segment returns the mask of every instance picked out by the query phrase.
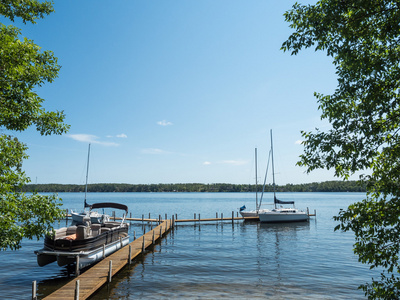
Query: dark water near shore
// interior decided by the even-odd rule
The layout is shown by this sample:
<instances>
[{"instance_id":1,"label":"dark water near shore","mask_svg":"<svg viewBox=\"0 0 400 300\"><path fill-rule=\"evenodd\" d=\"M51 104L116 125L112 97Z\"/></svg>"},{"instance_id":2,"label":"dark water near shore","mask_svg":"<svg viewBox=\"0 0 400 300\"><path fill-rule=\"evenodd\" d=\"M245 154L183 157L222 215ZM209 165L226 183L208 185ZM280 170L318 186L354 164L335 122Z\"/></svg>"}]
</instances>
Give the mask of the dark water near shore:
<instances>
[{"instance_id":1,"label":"dark water near shore","mask_svg":"<svg viewBox=\"0 0 400 300\"><path fill-rule=\"evenodd\" d=\"M317 210L317 217L312 218L309 223L271 224L237 221L233 222L181 223L141 259L114 276L111 284L103 287L92 299L165 299L170 298L193 299L248 299L252 298L267 299L364 299L364 293L356 288L379 274L358 262L352 251L354 239L351 233L333 232L336 223L331 218L342 208L346 208L349 204L363 199L364 195L360 193L281 193L280 200L295 200L297 208ZM254 194L244 193L94 193L88 195L88 203L107 201L127 204L133 217L149 216L154 217L177 214L179 219L192 218L194 213L201 214L201 218L215 217L216 213L229 217L244 204L249 208L254 208ZM43 241L32 241L26 240L19 251L0 252L0 299L30 299L32 280L38 281L39 300L70 280L67 268L59 268L56 263L39 268L33 251L42 247ZM83 193L61 193L65 208L82 208ZM150 229L150 225L132 222L130 232L132 240L134 231L137 237ZM65 226L65 220L55 226ZM273 199L268 193L265 199Z\"/></svg>"}]
</instances>

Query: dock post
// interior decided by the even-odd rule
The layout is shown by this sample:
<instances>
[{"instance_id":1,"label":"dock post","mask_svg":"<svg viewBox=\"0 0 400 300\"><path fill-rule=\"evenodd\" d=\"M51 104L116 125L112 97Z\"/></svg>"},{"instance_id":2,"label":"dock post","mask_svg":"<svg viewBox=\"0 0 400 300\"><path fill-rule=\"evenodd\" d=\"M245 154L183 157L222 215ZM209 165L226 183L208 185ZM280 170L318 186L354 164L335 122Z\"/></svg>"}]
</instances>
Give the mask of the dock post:
<instances>
[{"instance_id":1,"label":"dock post","mask_svg":"<svg viewBox=\"0 0 400 300\"><path fill-rule=\"evenodd\" d=\"M66 221L68 221L68 207L66 210Z\"/></svg>"},{"instance_id":2,"label":"dock post","mask_svg":"<svg viewBox=\"0 0 400 300\"><path fill-rule=\"evenodd\" d=\"M153 229L152 242L153 246L154 245L155 239L155 232Z\"/></svg>"},{"instance_id":3,"label":"dock post","mask_svg":"<svg viewBox=\"0 0 400 300\"><path fill-rule=\"evenodd\" d=\"M112 214L113 214L113 218L115 222L116 219L116 215L114 210Z\"/></svg>"},{"instance_id":4,"label":"dock post","mask_svg":"<svg viewBox=\"0 0 400 300\"><path fill-rule=\"evenodd\" d=\"M223 220L223 213L221 213L221 220Z\"/></svg>"},{"instance_id":5,"label":"dock post","mask_svg":"<svg viewBox=\"0 0 400 300\"><path fill-rule=\"evenodd\" d=\"M129 247L128 262L130 266L131 264L131 246L129 243Z\"/></svg>"},{"instance_id":6,"label":"dock post","mask_svg":"<svg viewBox=\"0 0 400 300\"><path fill-rule=\"evenodd\" d=\"M174 227L175 223L174 215L172 215L172 225L171 223L172 229Z\"/></svg>"},{"instance_id":7,"label":"dock post","mask_svg":"<svg viewBox=\"0 0 400 300\"><path fill-rule=\"evenodd\" d=\"M162 226L160 226L160 240L162 237Z\"/></svg>"},{"instance_id":8,"label":"dock post","mask_svg":"<svg viewBox=\"0 0 400 300\"><path fill-rule=\"evenodd\" d=\"M234 222L234 211L232 211L232 225Z\"/></svg>"},{"instance_id":9,"label":"dock post","mask_svg":"<svg viewBox=\"0 0 400 300\"><path fill-rule=\"evenodd\" d=\"M79 291L80 281L78 280L76 280L75 285L75 300L79 300Z\"/></svg>"},{"instance_id":10,"label":"dock post","mask_svg":"<svg viewBox=\"0 0 400 300\"><path fill-rule=\"evenodd\" d=\"M161 224L161 215L159 215L159 224Z\"/></svg>"},{"instance_id":11,"label":"dock post","mask_svg":"<svg viewBox=\"0 0 400 300\"><path fill-rule=\"evenodd\" d=\"M32 282L32 300L37 300L37 282L36 280Z\"/></svg>"},{"instance_id":12,"label":"dock post","mask_svg":"<svg viewBox=\"0 0 400 300\"><path fill-rule=\"evenodd\" d=\"M136 231L134 231L134 235L133 239L136 240Z\"/></svg>"},{"instance_id":13,"label":"dock post","mask_svg":"<svg viewBox=\"0 0 400 300\"><path fill-rule=\"evenodd\" d=\"M144 214L142 214L142 224L144 221Z\"/></svg>"},{"instance_id":14,"label":"dock post","mask_svg":"<svg viewBox=\"0 0 400 300\"><path fill-rule=\"evenodd\" d=\"M167 214L165 214L165 220L167 220Z\"/></svg>"},{"instance_id":15,"label":"dock post","mask_svg":"<svg viewBox=\"0 0 400 300\"><path fill-rule=\"evenodd\" d=\"M192 219L196 220L196 213L194 213L194 218Z\"/></svg>"},{"instance_id":16,"label":"dock post","mask_svg":"<svg viewBox=\"0 0 400 300\"><path fill-rule=\"evenodd\" d=\"M145 251L145 236L143 235L142 251L143 255Z\"/></svg>"},{"instance_id":17,"label":"dock post","mask_svg":"<svg viewBox=\"0 0 400 300\"><path fill-rule=\"evenodd\" d=\"M79 255L77 255L76 258L76 265L75 272L75 276L79 276L80 271L79 264Z\"/></svg>"},{"instance_id":18,"label":"dock post","mask_svg":"<svg viewBox=\"0 0 400 300\"><path fill-rule=\"evenodd\" d=\"M316 209L314 209L314 214L316 218Z\"/></svg>"},{"instance_id":19,"label":"dock post","mask_svg":"<svg viewBox=\"0 0 400 300\"><path fill-rule=\"evenodd\" d=\"M112 260L110 260L109 263L109 269L108 278L108 282L111 283L112 279Z\"/></svg>"},{"instance_id":20,"label":"dock post","mask_svg":"<svg viewBox=\"0 0 400 300\"><path fill-rule=\"evenodd\" d=\"M175 214L175 220L178 220L178 216L179 215Z\"/></svg>"},{"instance_id":21,"label":"dock post","mask_svg":"<svg viewBox=\"0 0 400 300\"><path fill-rule=\"evenodd\" d=\"M149 219L151 219L151 216L149 212Z\"/></svg>"},{"instance_id":22,"label":"dock post","mask_svg":"<svg viewBox=\"0 0 400 300\"><path fill-rule=\"evenodd\" d=\"M200 223L201 217L200 219L200 214L199 212L198 219Z\"/></svg>"}]
</instances>

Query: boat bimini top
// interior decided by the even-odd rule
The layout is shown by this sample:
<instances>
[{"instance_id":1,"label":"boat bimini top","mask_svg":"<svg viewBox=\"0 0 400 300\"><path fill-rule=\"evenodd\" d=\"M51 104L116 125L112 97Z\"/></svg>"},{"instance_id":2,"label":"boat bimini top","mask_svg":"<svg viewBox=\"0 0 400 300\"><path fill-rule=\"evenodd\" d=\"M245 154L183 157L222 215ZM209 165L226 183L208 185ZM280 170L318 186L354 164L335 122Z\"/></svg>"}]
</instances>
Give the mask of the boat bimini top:
<instances>
[{"instance_id":1,"label":"boat bimini top","mask_svg":"<svg viewBox=\"0 0 400 300\"><path fill-rule=\"evenodd\" d=\"M108 202L102 202L100 203L95 203L91 205L90 206L90 212L92 209L105 208L114 208L116 209L125 210L125 215L124 213L123 218L120 224L121 227L124 222L128 212L128 208L126 205L118 203Z\"/></svg>"},{"instance_id":2,"label":"boat bimini top","mask_svg":"<svg viewBox=\"0 0 400 300\"><path fill-rule=\"evenodd\" d=\"M128 208L126 205L117 203L107 202L103 202L101 203L95 203L91 205L90 206L90 210L100 208L112 208L124 210L125 210L127 214L128 210Z\"/></svg>"}]
</instances>

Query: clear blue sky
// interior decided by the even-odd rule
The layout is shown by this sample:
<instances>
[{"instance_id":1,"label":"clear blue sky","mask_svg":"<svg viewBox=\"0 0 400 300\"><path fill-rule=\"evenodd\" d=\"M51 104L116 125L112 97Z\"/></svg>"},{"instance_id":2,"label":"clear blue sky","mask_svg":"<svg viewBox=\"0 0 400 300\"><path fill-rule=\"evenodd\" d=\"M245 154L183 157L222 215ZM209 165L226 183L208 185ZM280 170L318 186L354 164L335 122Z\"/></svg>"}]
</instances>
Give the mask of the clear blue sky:
<instances>
[{"instance_id":1,"label":"clear blue sky","mask_svg":"<svg viewBox=\"0 0 400 300\"><path fill-rule=\"evenodd\" d=\"M293 1L259 0L206 0L198 1L176 0L95 1L55 0L55 12L34 25L15 24L22 29L22 35L32 39L45 50L53 50L62 68L56 81L37 89L39 94L45 101L45 108L64 110L71 128L68 134L61 136L42 137L34 129L15 134L28 145L30 158L24 163L24 169L34 183L84 183L88 143L92 144L89 178L89 183L127 183L138 184L161 183L254 183L254 147L259 149L259 179L263 178L270 143L269 130L273 130L277 184L295 183L334 180L332 172L318 171L307 176L304 169L294 165L302 151L300 130L311 130L329 125L321 122L313 92L332 93L336 86L335 71L330 59L323 54L308 50L294 56L279 49L291 32L289 24L284 21L283 13L292 7Z\"/></svg>"}]
</instances>

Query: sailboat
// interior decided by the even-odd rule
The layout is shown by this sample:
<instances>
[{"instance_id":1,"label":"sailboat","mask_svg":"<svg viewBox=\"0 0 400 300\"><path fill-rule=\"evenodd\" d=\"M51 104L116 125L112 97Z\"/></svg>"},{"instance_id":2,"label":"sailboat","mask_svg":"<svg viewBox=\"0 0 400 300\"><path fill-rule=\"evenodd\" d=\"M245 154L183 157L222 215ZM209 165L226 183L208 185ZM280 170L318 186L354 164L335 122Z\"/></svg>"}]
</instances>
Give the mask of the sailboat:
<instances>
[{"instance_id":1,"label":"sailboat","mask_svg":"<svg viewBox=\"0 0 400 300\"><path fill-rule=\"evenodd\" d=\"M269 211L266 209L261 209L262 199L265 187L266 179L268 170L269 160L267 166L267 170L265 176L262 194L261 195L260 201L258 201L258 183L257 176L258 178L257 171L257 148L255 148L255 169L256 187L256 191L255 195L256 201L256 209L254 210L246 211L246 206L244 206L240 207L239 211L243 218L256 218L260 212Z\"/></svg>"},{"instance_id":2,"label":"sailboat","mask_svg":"<svg viewBox=\"0 0 400 300\"><path fill-rule=\"evenodd\" d=\"M90 145L89 143L88 152L87 164L86 177L85 192L84 205L84 209L82 212L78 212L71 210L71 216L73 221L77 223L82 223L84 219L84 218L89 217L92 224L100 224L109 221L109 216L92 210L92 205L89 205L86 201L87 196L88 176L89 169L90 149ZM87 212L86 208L90 208L89 212L88 210Z\"/></svg>"},{"instance_id":3,"label":"sailboat","mask_svg":"<svg viewBox=\"0 0 400 300\"><path fill-rule=\"evenodd\" d=\"M309 216L307 212L299 210L295 208L295 201L281 201L276 198L276 188L275 181L274 164L273 147L272 130L270 131L271 139L271 150L272 166L273 182L274 204L274 209L268 210L263 211L258 213L259 218L260 222L270 223L275 222L296 222L307 221L309 220ZM288 208L278 207L278 205L293 205L293 208Z\"/></svg>"}]
</instances>

